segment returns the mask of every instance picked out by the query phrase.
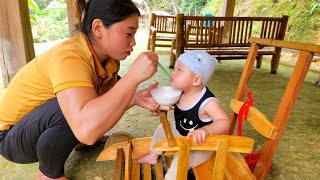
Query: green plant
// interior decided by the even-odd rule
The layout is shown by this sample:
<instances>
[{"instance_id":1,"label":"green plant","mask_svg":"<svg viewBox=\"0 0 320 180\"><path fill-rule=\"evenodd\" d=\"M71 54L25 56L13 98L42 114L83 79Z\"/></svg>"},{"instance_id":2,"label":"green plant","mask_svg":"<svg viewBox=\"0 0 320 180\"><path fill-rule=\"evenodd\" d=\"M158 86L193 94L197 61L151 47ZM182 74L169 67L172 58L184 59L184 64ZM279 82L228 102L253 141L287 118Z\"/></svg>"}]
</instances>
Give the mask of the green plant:
<instances>
[{"instance_id":1,"label":"green plant","mask_svg":"<svg viewBox=\"0 0 320 180\"><path fill-rule=\"evenodd\" d=\"M31 21L33 37L35 42L44 42L56 40L63 39L68 37L67 10L66 5L66 0L49 0L45 2L42 0L28 0L29 9ZM46 8L41 9L38 4L38 1L44 3L43 6Z\"/></svg>"},{"instance_id":2,"label":"green plant","mask_svg":"<svg viewBox=\"0 0 320 180\"><path fill-rule=\"evenodd\" d=\"M309 7L310 7L309 13L311 14L309 15L313 15L315 13L319 13L320 11L320 0L312 0Z\"/></svg>"},{"instance_id":3,"label":"green plant","mask_svg":"<svg viewBox=\"0 0 320 180\"><path fill-rule=\"evenodd\" d=\"M202 14L210 13L216 15L219 13L219 12L223 7L224 0L209 0L201 11Z\"/></svg>"}]
</instances>

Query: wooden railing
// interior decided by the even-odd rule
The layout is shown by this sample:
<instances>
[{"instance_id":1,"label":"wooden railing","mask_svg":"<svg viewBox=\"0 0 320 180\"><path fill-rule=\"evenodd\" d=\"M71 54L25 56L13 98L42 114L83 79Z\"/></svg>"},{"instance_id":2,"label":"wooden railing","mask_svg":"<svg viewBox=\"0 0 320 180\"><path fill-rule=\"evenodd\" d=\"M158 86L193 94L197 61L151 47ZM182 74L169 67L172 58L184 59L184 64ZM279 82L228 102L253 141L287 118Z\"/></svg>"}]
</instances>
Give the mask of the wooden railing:
<instances>
[{"instance_id":1,"label":"wooden railing","mask_svg":"<svg viewBox=\"0 0 320 180\"><path fill-rule=\"evenodd\" d=\"M171 43L162 43L165 42L171 42L173 38L176 33L176 16L169 16L157 15L153 13L152 14L150 22L150 27L149 32L147 49L150 50L155 51L155 47L171 47Z\"/></svg>"},{"instance_id":2,"label":"wooden railing","mask_svg":"<svg viewBox=\"0 0 320 180\"><path fill-rule=\"evenodd\" d=\"M288 16L284 16L280 18L268 17L215 17L193 16L185 16L182 14L178 14L176 18L177 23L176 42L172 42L172 49L170 59L170 66L172 67L177 57L186 50L194 50L198 49L205 50L212 55L216 55L217 59L223 60L224 59L245 59L248 54L250 45L249 40L250 37L255 37L282 40L284 39L288 18ZM281 48L264 48L259 51L257 58L257 67L261 67L261 59L262 55L273 55L271 73L276 73L279 61L281 50Z\"/></svg>"}]
</instances>

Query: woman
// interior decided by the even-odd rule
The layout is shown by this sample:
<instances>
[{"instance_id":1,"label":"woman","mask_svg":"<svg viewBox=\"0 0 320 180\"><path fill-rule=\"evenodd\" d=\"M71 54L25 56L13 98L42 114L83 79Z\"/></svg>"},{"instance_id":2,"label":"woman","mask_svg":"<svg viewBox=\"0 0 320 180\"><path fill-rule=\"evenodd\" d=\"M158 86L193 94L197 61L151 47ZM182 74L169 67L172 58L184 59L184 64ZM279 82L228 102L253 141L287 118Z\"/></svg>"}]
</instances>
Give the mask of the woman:
<instances>
[{"instance_id":1,"label":"woman","mask_svg":"<svg viewBox=\"0 0 320 180\"><path fill-rule=\"evenodd\" d=\"M144 52L139 55L127 73L120 79L118 75L120 60L124 60L131 52L136 43L134 37L138 27L139 9L129 0L91 0L87 3L83 0L77 0L79 14L83 17L80 21L82 26L80 33L42 54L37 57L20 70L12 80L0 100L0 154L10 161L18 163L26 163L39 162L39 171L36 179L67 179L64 175L64 164L75 145L80 142L88 145L92 145L116 124L126 110L132 106L137 105L154 111L159 108L150 95L150 90L158 85L155 84L146 89L136 92L138 85L153 76L157 70L158 58L154 52Z\"/></svg>"}]
</instances>

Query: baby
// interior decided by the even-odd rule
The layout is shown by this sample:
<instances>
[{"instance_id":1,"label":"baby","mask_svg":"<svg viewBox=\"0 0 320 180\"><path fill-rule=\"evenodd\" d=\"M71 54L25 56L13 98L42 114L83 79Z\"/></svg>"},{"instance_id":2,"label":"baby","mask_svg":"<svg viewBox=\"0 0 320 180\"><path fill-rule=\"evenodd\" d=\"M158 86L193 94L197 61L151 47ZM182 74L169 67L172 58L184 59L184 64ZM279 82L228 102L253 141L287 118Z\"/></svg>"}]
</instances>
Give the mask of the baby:
<instances>
[{"instance_id":1,"label":"baby","mask_svg":"<svg viewBox=\"0 0 320 180\"><path fill-rule=\"evenodd\" d=\"M207 135L224 134L228 131L229 127L228 117L224 110L222 109L214 95L205 85L212 75L214 71L215 64L217 60L207 53L203 51L188 51L181 55L180 55L175 65L170 82L173 87L182 91L181 97L175 106L174 113L175 121L170 122L170 126L174 136L187 136L188 139L192 139L195 144L202 144L205 140ZM159 125L154 133L152 141L150 145L150 153L141 157L137 158L136 162L152 164L157 164L159 156L162 152L155 151L153 148L154 144L166 138L162 125ZM191 151L189 161L189 167L194 167L199 165L212 157L212 151ZM178 159L176 154L169 169L165 176L166 179L170 180L176 179L177 171L177 165Z\"/></svg>"}]
</instances>

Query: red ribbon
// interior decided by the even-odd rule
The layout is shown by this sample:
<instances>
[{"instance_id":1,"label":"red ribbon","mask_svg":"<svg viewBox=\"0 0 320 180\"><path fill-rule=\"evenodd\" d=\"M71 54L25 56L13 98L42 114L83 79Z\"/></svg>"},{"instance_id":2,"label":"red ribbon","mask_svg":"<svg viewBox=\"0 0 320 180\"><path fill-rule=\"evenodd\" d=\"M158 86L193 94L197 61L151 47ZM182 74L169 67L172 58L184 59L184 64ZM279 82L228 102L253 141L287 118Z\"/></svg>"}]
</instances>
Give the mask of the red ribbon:
<instances>
[{"instance_id":1,"label":"red ribbon","mask_svg":"<svg viewBox=\"0 0 320 180\"><path fill-rule=\"evenodd\" d=\"M253 106L253 100L252 93L249 91L247 94L247 96L248 100L243 104L239 111L238 118L238 136L241 136L242 134L242 121L243 115L246 120L247 118L250 107L251 106ZM261 152L255 152L257 153L252 153L245 156L244 157L244 158L248 165L251 171L254 172L254 170L259 159L261 155ZM272 164L272 162L269 166L268 172L270 171Z\"/></svg>"},{"instance_id":2,"label":"red ribbon","mask_svg":"<svg viewBox=\"0 0 320 180\"><path fill-rule=\"evenodd\" d=\"M248 99L242 106L239 111L238 118L238 136L242 136L242 121L243 115L246 120L247 118L250 106L254 105L253 104L253 100L252 93L249 91L247 94Z\"/></svg>"},{"instance_id":3,"label":"red ribbon","mask_svg":"<svg viewBox=\"0 0 320 180\"><path fill-rule=\"evenodd\" d=\"M261 152L255 152L257 153L252 153L244 156L244 158L248 165L252 173L253 171L254 173L254 170L259 159L261 155Z\"/></svg>"}]
</instances>

